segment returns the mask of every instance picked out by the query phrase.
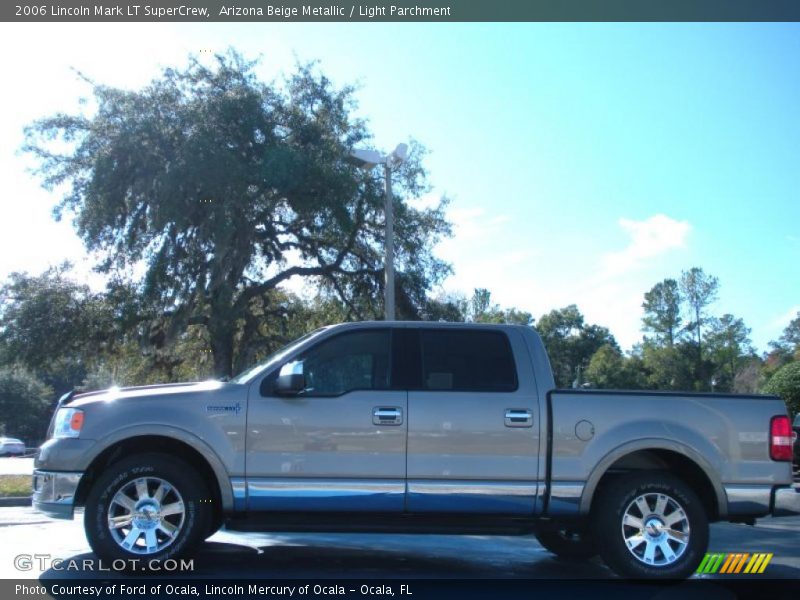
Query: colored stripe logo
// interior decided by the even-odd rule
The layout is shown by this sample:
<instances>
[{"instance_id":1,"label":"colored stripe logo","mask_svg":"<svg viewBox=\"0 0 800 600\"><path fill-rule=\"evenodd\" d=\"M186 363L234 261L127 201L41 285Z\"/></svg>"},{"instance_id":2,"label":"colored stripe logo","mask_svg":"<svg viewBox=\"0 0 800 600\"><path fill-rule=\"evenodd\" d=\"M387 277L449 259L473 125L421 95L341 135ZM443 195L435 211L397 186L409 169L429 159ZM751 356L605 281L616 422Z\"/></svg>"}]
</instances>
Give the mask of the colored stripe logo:
<instances>
[{"instance_id":1,"label":"colored stripe logo","mask_svg":"<svg viewBox=\"0 0 800 600\"><path fill-rule=\"evenodd\" d=\"M742 573L747 574L759 574L764 572L767 566L773 557L773 553L707 553L698 567L696 571L697 574L738 574Z\"/></svg>"}]
</instances>

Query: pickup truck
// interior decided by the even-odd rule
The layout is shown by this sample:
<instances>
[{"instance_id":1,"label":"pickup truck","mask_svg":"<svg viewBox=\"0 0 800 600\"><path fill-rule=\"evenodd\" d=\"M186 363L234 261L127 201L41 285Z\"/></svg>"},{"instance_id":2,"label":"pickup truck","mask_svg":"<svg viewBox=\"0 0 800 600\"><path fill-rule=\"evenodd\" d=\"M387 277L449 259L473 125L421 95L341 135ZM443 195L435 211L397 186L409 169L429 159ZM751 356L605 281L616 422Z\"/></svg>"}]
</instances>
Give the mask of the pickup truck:
<instances>
[{"instance_id":1,"label":"pickup truck","mask_svg":"<svg viewBox=\"0 0 800 600\"><path fill-rule=\"evenodd\" d=\"M72 518L76 506L84 506L85 535L101 560L163 560L185 554L224 525L233 530L485 534L533 534L545 548L563 557L588 558L597 554L620 576L631 578L684 578L695 572L707 549L710 521L754 522L758 517L800 514L800 493L792 485L792 430L785 404L777 397L765 396L556 389L545 348L534 329L522 326L408 322L364 322L330 326L306 335L230 381L141 387L64 395L54 415L49 438L35 457L34 508L53 517Z\"/></svg>"}]
</instances>

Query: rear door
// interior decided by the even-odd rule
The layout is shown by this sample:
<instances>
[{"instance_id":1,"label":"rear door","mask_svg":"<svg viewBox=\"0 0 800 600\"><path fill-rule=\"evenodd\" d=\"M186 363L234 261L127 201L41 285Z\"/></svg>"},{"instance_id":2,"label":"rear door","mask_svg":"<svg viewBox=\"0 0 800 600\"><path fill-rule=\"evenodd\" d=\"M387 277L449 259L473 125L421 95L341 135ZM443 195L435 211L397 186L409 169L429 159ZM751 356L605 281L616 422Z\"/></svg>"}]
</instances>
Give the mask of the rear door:
<instances>
[{"instance_id":1,"label":"rear door","mask_svg":"<svg viewBox=\"0 0 800 600\"><path fill-rule=\"evenodd\" d=\"M530 360L521 334L513 328L453 328L409 329L409 355L418 375L410 379L408 401L408 482L406 508L412 513L449 512L511 514L533 514L538 488L538 462L540 426L538 422L538 400Z\"/></svg>"}]
</instances>

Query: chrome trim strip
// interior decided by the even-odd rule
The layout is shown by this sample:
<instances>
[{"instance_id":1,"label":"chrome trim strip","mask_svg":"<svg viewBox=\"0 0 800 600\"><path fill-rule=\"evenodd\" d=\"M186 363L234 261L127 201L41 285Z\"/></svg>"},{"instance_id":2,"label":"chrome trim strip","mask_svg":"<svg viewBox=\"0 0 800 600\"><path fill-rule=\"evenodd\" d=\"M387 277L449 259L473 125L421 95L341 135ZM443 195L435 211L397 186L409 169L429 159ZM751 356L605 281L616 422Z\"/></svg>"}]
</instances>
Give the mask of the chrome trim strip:
<instances>
[{"instance_id":1,"label":"chrome trim strip","mask_svg":"<svg viewBox=\"0 0 800 600\"><path fill-rule=\"evenodd\" d=\"M232 477L230 480L232 489L233 499L233 505L234 511L245 511L247 508L247 485L245 477Z\"/></svg>"},{"instance_id":2,"label":"chrome trim strip","mask_svg":"<svg viewBox=\"0 0 800 600\"><path fill-rule=\"evenodd\" d=\"M725 485L724 488L726 493L728 506L728 515L743 515L762 516L768 514L770 510L770 504L772 489L772 485Z\"/></svg>"},{"instance_id":3,"label":"chrome trim strip","mask_svg":"<svg viewBox=\"0 0 800 600\"><path fill-rule=\"evenodd\" d=\"M537 484L527 482L515 483L505 482L501 483L481 481L458 480L450 481L409 480L408 485L409 493L424 494L461 494L517 496L535 496L537 491Z\"/></svg>"},{"instance_id":4,"label":"chrome trim strip","mask_svg":"<svg viewBox=\"0 0 800 600\"><path fill-rule=\"evenodd\" d=\"M247 506L249 510L293 511L303 510L342 511L369 511L400 512L404 509L405 483L401 480L364 480L247 478Z\"/></svg>"},{"instance_id":5,"label":"chrome trim strip","mask_svg":"<svg viewBox=\"0 0 800 600\"><path fill-rule=\"evenodd\" d=\"M406 507L409 512L445 512L509 514L532 515L539 486L536 482L498 482L461 480L443 481L421 480L409 480Z\"/></svg>"},{"instance_id":6,"label":"chrome trim strip","mask_svg":"<svg viewBox=\"0 0 800 600\"><path fill-rule=\"evenodd\" d=\"M35 470L33 474L33 486L32 505L36 511L55 518L72 519L74 511L74 498L83 472L59 472Z\"/></svg>"},{"instance_id":7,"label":"chrome trim strip","mask_svg":"<svg viewBox=\"0 0 800 600\"><path fill-rule=\"evenodd\" d=\"M555 481L551 483L551 492L548 507L548 515L579 515L581 500L585 486L584 482L568 481Z\"/></svg>"}]
</instances>

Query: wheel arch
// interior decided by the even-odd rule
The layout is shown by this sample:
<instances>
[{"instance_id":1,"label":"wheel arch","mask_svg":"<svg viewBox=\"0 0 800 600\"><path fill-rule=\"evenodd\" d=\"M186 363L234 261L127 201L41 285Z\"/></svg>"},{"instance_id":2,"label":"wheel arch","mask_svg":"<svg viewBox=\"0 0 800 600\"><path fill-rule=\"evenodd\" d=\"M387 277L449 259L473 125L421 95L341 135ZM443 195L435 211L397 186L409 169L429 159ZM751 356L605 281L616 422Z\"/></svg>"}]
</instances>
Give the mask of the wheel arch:
<instances>
[{"instance_id":1,"label":"wheel arch","mask_svg":"<svg viewBox=\"0 0 800 600\"><path fill-rule=\"evenodd\" d=\"M134 428L117 432L98 446L102 448L90 461L81 478L75 497L76 506L84 505L93 483L108 466L123 458L139 453L159 452L179 457L197 469L204 481L209 485L216 512L220 515L233 511L233 496L228 473L221 461L207 445L187 432L181 432L171 429L164 433L149 427L145 430Z\"/></svg>"},{"instance_id":2,"label":"wheel arch","mask_svg":"<svg viewBox=\"0 0 800 600\"><path fill-rule=\"evenodd\" d=\"M617 447L600 460L588 478L581 497L580 514L589 515L598 491L610 480L621 473L646 470L666 470L682 480L693 489L703 503L710 521L720 520L727 516L727 496L719 479L712 467L704 457L683 444L669 440L657 439L643 439Z\"/></svg>"}]
</instances>

